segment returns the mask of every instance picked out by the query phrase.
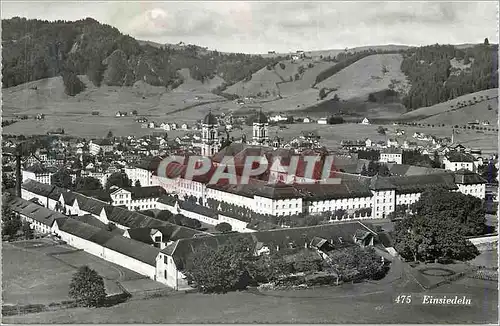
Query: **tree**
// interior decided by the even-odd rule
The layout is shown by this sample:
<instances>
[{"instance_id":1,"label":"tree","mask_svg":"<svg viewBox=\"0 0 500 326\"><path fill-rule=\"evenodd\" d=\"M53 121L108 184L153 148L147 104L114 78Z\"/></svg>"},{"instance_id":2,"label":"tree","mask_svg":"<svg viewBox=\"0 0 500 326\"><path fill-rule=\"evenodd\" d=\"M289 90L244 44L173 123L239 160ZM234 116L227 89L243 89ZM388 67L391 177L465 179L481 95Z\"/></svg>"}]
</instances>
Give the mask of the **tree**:
<instances>
[{"instance_id":1,"label":"tree","mask_svg":"<svg viewBox=\"0 0 500 326\"><path fill-rule=\"evenodd\" d=\"M215 226L215 230L222 233L226 233L232 231L232 227L231 224L225 222L221 222L223 223L220 223Z\"/></svg>"},{"instance_id":2,"label":"tree","mask_svg":"<svg viewBox=\"0 0 500 326\"><path fill-rule=\"evenodd\" d=\"M90 307L98 307L102 305L106 297L105 287L103 279L95 270L91 269L87 266L81 266L73 276L70 286L69 296L75 299L79 305Z\"/></svg>"},{"instance_id":3,"label":"tree","mask_svg":"<svg viewBox=\"0 0 500 326\"><path fill-rule=\"evenodd\" d=\"M12 177L5 173L2 173L2 192L3 192L8 189L14 188L16 184L15 178Z\"/></svg>"},{"instance_id":4,"label":"tree","mask_svg":"<svg viewBox=\"0 0 500 326\"><path fill-rule=\"evenodd\" d=\"M377 128L377 130L378 134L383 135L387 134L386 133L386 131L384 127L380 126Z\"/></svg>"},{"instance_id":5,"label":"tree","mask_svg":"<svg viewBox=\"0 0 500 326\"><path fill-rule=\"evenodd\" d=\"M173 215L170 211L166 210L163 210L159 212L158 213L156 217L156 218L167 222L171 220L173 216Z\"/></svg>"},{"instance_id":6,"label":"tree","mask_svg":"<svg viewBox=\"0 0 500 326\"><path fill-rule=\"evenodd\" d=\"M72 180L70 173L66 169L62 168L63 169L60 169L55 173L51 176L51 183L56 186L66 189L72 189L73 185Z\"/></svg>"},{"instance_id":7,"label":"tree","mask_svg":"<svg viewBox=\"0 0 500 326\"><path fill-rule=\"evenodd\" d=\"M459 192L451 192L441 188L431 188L422 193L418 201L411 205L410 209L415 215L422 216L429 216L435 219L441 213L453 220L455 224L454 227L458 232L464 236L480 235L484 232L485 224L485 211L481 200L470 195L466 195Z\"/></svg>"},{"instance_id":8,"label":"tree","mask_svg":"<svg viewBox=\"0 0 500 326\"><path fill-rule=\"evenodd\" d=\"M134 184L134 187L141 187L141 184L139 179L137 179Z\"/></svg>"},{"instance_id":9,"label":"tree","mask_svg":"<svg viewBox=\"0 0 500 326\"><path fill-rule=\"evenodd\" d=\"M204 292L226 293L231 290L245 288L248 284L248 279L245 277L249 275L248 269L252 255L252 244L247 240L243 238L230 239L225 243L215 248L207 246L202 246L198 248L188 257L186 265L186 275L189 280L195 282L197 287Z\"/></svg>"},{"instance_id":10,"label":"tree","mask_svg":"<svg viewBox=\"0 0 500 326\"><path fill-rule=\"evenodd\" d=\"M85 190L97 190L102 189L102 186L99 180L93 177L87 177L77 177L75 181L75 189L76 191Z\"/></svg>"},{"instance_id":11,"label":"tree","mask_svg":"<svg viewBox=\"0 0 500 326\"><path fill-rule=\"evenodd\" d=\"M321 88L319 92L319 96L321 100L325 98L327 94L326 91L326 89L325 88Z\"/></svg>"},{"instance_id":12,"label":"tree","mask_svg":"<svg viewBox=\"0 0 500 326\"><path fill-rule=\"evenodd\" d=\"M455 227L455 223L452 218L448 217L447 213L439 212L436 216L424 215L416 216L398 221L395 227L394 234L394 247L402 257L408 260L419 261L429 261L440 259L452 259L469 260L477 256L478 252L476 247L460 233L459 229Z\"/></svg>"},{"instance_id":13,"label":"tree","mask_svg":"<svg viewBox=\"0 0 500 326\"><path fill-rule=\"evenodd\" d=\"M302 250L294 256L293 268L295 272L315 272L320 270L322 261L321 257L314 251L305 249L306 250Z\"/></svg>"},{"instance_id":14,"label":"tree","mask_svg":"<svg viewBox=\"0 0 500 326\"><path fill-rule=\"evenodd\" d=\"M106 138L110 139L108 138L113 138L113 134L111 130L107 133L107 134Z\"/></svg>"},{"instance_id":15,"label":"tree","mask_svg":"<svg viewBox=\"0 0 500 326\"><path fill-rule=\"evenodd\" d=\"M358 246L352 246L332 251L328 255L328 259L326 260L327 268L337 274L337 284L339 280L348 281L354 281L364 279L373 279L378 278L384 269L381 259L375 252L373 248L362 248Z\"/></svg>"},{"instance_id":16,"label":"tree","mask_svg":"<svg viewBox=\"0 0 500 326\"><path fill-rule=\"evenodd\" d=\"M134 109L132 112L132 115L137 115L138 113L138 111Z\"/></svg>"},{"instance_id":17,"label":"tree","mask_svg":"<svg viewBox=\"0 0 500 326\"><path fill-rule=\"evenodd\" d=\"M33 239L34 234L29 222L26 222L22 223L22 230L25 237L25 239L30 240L28 239Z\"/></svg>"},{"instance_id":18,"label":"tree","mask_svg":"<svg viewBox=\"0 0 500 326\"><path fill-rule=\"evenodd\" d=\"M484 45L489 45L489 42L488 38L485 38L484 41Z\"/></svg>"},{"instance_id":19,"label":"tree","mask_svg":"<svg viewBox=\"0 0 500 326\"><path fill-rule=\"evenodd\" d=\"M12 211L6 204L2 205L2 236L6 236L11 237L15 236L22 226L22 223L20 218L19 215Z\"/></svg>"},{"instance_id":20,"label":"tree","mask_svg":"<svg viewBox=\"0 0 500 326\"><path fill-rule=\"evenodd\" d=\"M108 177L105 188L107 190L111 188L111 186L116 186L120 188L124 188L131 187L132 183L132 182L125 173L121 172L115 172Z\"/></svg>"}]
</instances>

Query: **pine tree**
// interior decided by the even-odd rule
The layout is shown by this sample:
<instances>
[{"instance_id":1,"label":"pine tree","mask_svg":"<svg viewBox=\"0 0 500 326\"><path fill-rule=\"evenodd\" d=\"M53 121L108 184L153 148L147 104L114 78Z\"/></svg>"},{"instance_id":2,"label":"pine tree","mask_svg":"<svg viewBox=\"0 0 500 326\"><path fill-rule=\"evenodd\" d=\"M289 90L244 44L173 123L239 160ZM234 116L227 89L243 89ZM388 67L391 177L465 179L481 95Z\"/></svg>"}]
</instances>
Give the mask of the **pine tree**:
<instances>
[{"instance_id":1,"label":"pine tree","mask_svg":"<svg viewBox=\"0 0 500 326\"><path fill-rule=\"evenodd\" d=\"M74 275L70 284L70 289L69 296L77 301L79 305L90 307L97 307L102 305L106 297L105 287L103 279L96 271L91 269L87 266L81 266Z\"/></svg>"}]
</instances>

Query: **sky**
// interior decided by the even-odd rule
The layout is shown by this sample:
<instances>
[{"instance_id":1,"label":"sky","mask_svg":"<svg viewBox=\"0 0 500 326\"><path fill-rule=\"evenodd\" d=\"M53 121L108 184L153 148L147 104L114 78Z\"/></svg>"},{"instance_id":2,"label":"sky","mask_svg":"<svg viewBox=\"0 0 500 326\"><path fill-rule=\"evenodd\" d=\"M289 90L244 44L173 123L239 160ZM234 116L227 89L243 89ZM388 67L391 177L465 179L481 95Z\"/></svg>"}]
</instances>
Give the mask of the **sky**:
<instances>
[{"instance_id":1,"label":"sky","mask_svg":"<svg viewBox=\"0 0 500 326\"><path fill-rule=\"evenodd\" d=\"M134 38L162 43L179 43L194 44L226 52L265 53L272 51L283 53L299 50L308 51L391 44L412 45L480 43L487 37L491 43L498 43L498 1L422 2L325 2L266 2L262 1L250 2L223 1L163 2L158 1L140 2L74 2L64 1L12 2L2 1L2 19L16 16L49 20L75 20L91 17L102 23L111 25Z\"/></svg>"}]
</instances>

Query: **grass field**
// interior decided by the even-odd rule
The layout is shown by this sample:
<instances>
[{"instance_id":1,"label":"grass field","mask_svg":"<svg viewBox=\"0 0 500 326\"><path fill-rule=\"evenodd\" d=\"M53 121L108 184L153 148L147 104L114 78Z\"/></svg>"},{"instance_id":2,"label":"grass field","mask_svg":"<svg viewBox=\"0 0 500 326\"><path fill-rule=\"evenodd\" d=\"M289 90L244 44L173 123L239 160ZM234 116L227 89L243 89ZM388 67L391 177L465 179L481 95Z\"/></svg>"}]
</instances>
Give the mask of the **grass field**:
<instances>
[{"instance_id":1,"label":"grass field","mask_svg":"<svg viewBox=\"0 0 500 326\"><path fill-rule=\"evenodd\" d=\"M3 302L9 304L26 304L59 302L70 299L68 295L69 287L72 277L78 267L86 265L95 270L105 279L106 290L108 294L122 293L116 282L143 278L145 277L132 271L105 261L82 251L67 253L62 252L75 249L68 246L55 246L49 243L35 240L43 245L38 247L29 244L33 241L21 243L2 243L2 263Z\"/></svg>"},{"instance_id":2,"label":"grass field","mask_svg":"<svg viewBox=\"0 0 500 326\"><path fill-rule=\"evenodd\" d=\"M498 89L490 89L465 95L452 100L434 105L429 107L425 107L403 114L400 118L409 119L420 120L425 123L443 123L453 125L463 125L468 122L472 122L476 120L482 121L487 120L495 127L498 119L497 111L498 107ZM478 101L481 97L485 98L488 95L489 99L461 108L457 108L457 102L467 102L476 98ZM493 110L488 110L489 104Z\"/></svg>"},{"instance_id":3,"label":"grass field","mask_svg":"<svg viewBox=\"0 0 500 326\"><path fill-rule=\"evenodd\" d=\"M42 112L47 116L51 115L76 117L81 116L90 116L92 111L98 111L101 116L115 116L117 111L130 112L137 109L139 115L151 115L162 116L167 113L200 103L226 99L213 94L206 88L210 87L189 79L185 88L180 88L169 92L163 87L152 86L142 82L136 82L132 87L117 87L104 85L98 88L91 83L86 76L79 76L86 86L85 90L73 97L65 95L61 77L50 78L28 83L3 90L3 117L9 117L22 114L34 115Z\"/></svg>"},{"instance_id":4,"label":"grass field","mask_svg":"<svg viewBox=\"0 0 500 326\"><path fill-rule=\"evenodd\" d=\"M4 303L15 304L44 303L59 302L65 300L71 300L68 296L69 286L70 281L75 270L71 267L48 256L34 252L28 252L7 243L2 243L2 279L3 289L2 294Z\"/></svg>"},{"instance_id":5,"label":"grass field","mask_svg":"<svg viewBox=\"0 0 500 326\"><path fill-rule=\"evenodd\" d=\"M331 298L334 288L295 291L293 297L268 295L258 295L247 292L239 292L222 295L182 294L149 300L131 301L110 308L88 309L81 308L4 318L6 323L173 323L346 323L390 323L394 324L413 323L493 323L497 321L498 291L493 288L487 288L484 281L464 279L460 284L447 284L429 293L434 294L458 294L470 296L473 306L461 307L426 305L415 304L409 305L397 305L394 301L397 295L404 293L411 293L415 291L414 286L409 284L403 288L389 288L383 293L376 293L347 297Z\"/></svg>"},{"instance_id":6,"label":"grass field","mask_svg":"<svg viewBox=\"0 0 500 326\"><path fill-rule=\"evenodd\" d=\"M371 55L362 59L343 69L329 78L316 85L317 89L326 88L336 88L338 91L335 91L342 100L346 100L365 96L367 98L369 93L381 91L387 89L393 79L399 81L404 84L406 83L406 77L402 72L400 68L403 57L399 54L378 54L376 55ZM383 72L384 66L388 71Z\"/></svg>"}]
</instances>

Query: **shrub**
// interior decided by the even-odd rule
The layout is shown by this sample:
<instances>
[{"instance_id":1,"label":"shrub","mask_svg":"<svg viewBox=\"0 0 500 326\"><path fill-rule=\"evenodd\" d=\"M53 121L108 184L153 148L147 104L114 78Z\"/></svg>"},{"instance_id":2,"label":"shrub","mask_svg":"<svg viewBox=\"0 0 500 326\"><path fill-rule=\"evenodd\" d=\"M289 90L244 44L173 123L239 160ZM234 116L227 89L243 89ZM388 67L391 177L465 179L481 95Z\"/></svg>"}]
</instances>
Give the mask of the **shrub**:
<instances>
[{"instance_id":1,"label":"shrub","mask_svg":"<svg viewBox=\"0 0 500 326\"><path fill-rule=\"evenodd\" d=\"M215 230L219 232L224 233L232 231L232 228L231 224L225 222L221 222L223 223L220 223L215 226Z\"/></svg>"}]
</instances>

